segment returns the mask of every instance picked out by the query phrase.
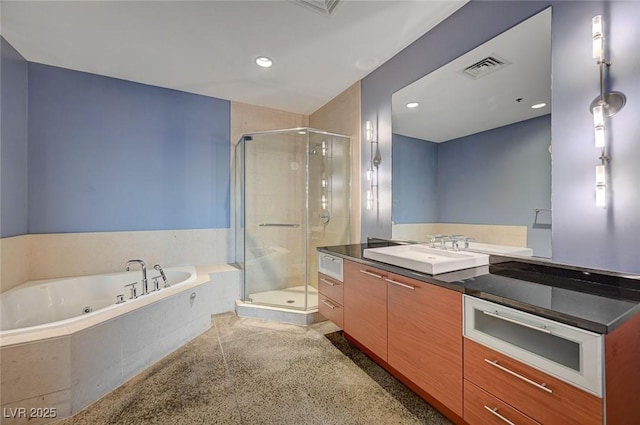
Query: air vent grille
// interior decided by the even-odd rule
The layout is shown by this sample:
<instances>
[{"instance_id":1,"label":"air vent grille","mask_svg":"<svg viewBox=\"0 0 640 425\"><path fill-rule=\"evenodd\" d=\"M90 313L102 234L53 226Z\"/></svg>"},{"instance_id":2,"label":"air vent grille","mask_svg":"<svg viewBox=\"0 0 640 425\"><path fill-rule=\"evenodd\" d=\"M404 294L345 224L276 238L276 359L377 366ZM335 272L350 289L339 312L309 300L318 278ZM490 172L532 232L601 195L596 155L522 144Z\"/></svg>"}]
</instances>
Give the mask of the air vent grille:
<instances>
[{"instance_id":1,"label":"air vent grille","mask_svg":"<svg viewBox=\"0 0 640 425\"><path fill-rule=\"evenodd\" d=\"M330 15L334 10L338 4L340 0L292 0L296 3L303 6L326 15Z\"/></svg>"},{"instance_id":2,"label":"air vent grille","mask_svg":"<svg viewBox=\"0 0 640 425\"><path fill-rule=\"evenodd\" d=\"M470 78L474 79L478 79L487 75L493 72L503 68L511 64L511 63L496 55L491 55L469 66L460 72L462 73Z\"/></svg>"}]
</instances>

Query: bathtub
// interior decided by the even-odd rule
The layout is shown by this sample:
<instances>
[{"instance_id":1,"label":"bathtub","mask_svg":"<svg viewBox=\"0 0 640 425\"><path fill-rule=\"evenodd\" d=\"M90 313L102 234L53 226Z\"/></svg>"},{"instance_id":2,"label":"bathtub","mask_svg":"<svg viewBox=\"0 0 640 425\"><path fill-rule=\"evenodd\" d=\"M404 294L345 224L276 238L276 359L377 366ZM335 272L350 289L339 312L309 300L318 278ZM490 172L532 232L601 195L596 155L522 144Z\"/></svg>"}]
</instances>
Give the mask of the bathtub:
<instances>
[{"instance_id":1,"label":"bathtub","mask_svg":"<svg viewBox=\"0 0 640 425\"><path fill-rule=\"evenodd\" d=\"M210 328L213 301L213 287L209 273L199 275L194 267L166 268L165 273L171 285L166 289L160 277L160 290L131 300L126 284L142 280L141 270L101 275L31 281L0 294L1 320L0 343L2 424L23 423L35 424L44 423L74 414L203 332ZM149 288L153 288L153 278L160 273L152 269L148 273ZM117 295L124 295L125 303L116 304ZM28 418L30 410L41 416Z\"/></svg>"}]
</instances>

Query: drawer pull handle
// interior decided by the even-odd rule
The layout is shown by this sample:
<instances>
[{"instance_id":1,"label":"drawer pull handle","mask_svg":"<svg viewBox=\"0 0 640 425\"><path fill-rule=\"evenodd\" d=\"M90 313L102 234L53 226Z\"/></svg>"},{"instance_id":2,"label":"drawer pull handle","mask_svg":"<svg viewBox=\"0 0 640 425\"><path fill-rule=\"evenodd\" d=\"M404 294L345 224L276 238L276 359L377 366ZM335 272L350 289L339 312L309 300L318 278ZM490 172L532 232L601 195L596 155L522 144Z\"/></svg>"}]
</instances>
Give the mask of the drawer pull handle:
<instances>
[{"instance_id":1,"label":"drawer pull handle","mask_svg":"<svg viewBox=\"0 0 640 425\"><path fill-rule=\"evenodd\" d=\"M369 276L374 277L380 279L384 278L382 277L384 276L374 273L364 270L359 270L360 272Z\"/></svg>"},{"instance_id":2,"label":"drawer pull handle","mask_svg":"<svg viewBox=\"0 0 640 425\"><path fill-rule=\"evenodd\" d=\"M547 387L545 383L540 384L513 371L499 364L497 360L490 360L485 358L484 361L499 369L532 385L550 394L554 392L549 388Z\"/></svg>"},{"instance_id":3,"label":"drawer pull handle","mask_svg":"<svg viewBox=\"0 0 640 425\"><path fill-rule=\"evenodd\" d=\"M325 300L321 299L320 301L331 309L335 309L337 306Z\"/></svg>"},{"instance_id":4,"label":"drawer pull handle","mask_svg":"<svg viewBox=\"0 0 640 425\"><path fill-rule=\"evenodd\" d=\"M490 316L512 323L531 329L548 334L552 334L552 331L543 327L541 327L525 323L517 320L502 316L497 312L493 312L482 310L483 313Z\"/></svg>"},{"instance_id":5,"label":"drawer pull handle","mask_svg":"<svg viewBox=\"0 0 640 425\"><path fill-rule=\"evenodd\" d=\"M409 289L414 290L416 289L416 287L411 285L405 284L391 279L385 278L386 281L393 284Z\"/></svg>"},{"instance_id":6,"label":"drawer pull handle","mask_svg":"<svg viewBox=\"0 0 640 425\"><path fill-rule=\"evenodd\" d=\"M331 286L335 286L337 284L335 283L323 278L321 278L320 281L326 284Z\"/></svg>"},{"instance_id":7,"label":"drawer pull handle","mask_svg":"<svg viewBox=\"0 0 640 425\"><path fill-rule=\"evenodd\" d=\"M499 413L498 412L498 408L492 408L485 405L484 404L484 408L497 417L506 423L510 425L516 425L515 423L509 420L503 416Z\"/></svg>"}]
</instances>

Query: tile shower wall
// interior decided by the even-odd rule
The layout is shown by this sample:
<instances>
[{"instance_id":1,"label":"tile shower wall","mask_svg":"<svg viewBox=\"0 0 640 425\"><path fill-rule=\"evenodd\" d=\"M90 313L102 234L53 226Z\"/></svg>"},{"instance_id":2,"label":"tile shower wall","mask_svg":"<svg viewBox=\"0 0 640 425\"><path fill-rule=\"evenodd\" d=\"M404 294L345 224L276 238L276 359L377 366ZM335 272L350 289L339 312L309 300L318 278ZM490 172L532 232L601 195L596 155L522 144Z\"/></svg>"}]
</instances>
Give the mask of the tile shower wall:
<instances>
[{"instance_id":1,"label":"tile shower wall","mask_svg":"<svg viewBox=\"0 0 640 425\"><path fill-rule=\"evenodd\" d=\"M309 118L310 127L344 135L350 137L351 164L350 169L351 184L350 191L350 205L345 205L345 211L350 207L349 220L332 220L326 227L320 226L312 229L308 259L310 274L309 284L317 288L317 262L318 258L316 250L318 246L338 245L348 242L355 242L360 240L360 216L361 200L359 195L361 183L360 152L360 118L361 110L360 106L361 90L360 82L358 81L312 114Z\"/></svg>"}]
</instances>

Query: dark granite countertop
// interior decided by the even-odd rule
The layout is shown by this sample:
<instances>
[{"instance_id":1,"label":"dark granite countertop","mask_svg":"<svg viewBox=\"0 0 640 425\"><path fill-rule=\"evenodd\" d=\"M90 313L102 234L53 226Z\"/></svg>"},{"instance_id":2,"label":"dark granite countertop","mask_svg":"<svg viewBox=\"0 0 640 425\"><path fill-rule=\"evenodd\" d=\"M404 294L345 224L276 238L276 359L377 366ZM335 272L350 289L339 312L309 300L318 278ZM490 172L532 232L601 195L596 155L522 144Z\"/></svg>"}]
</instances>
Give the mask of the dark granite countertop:
<instances>
[{"instance_id":1,"label":"dark granite countertop","mask_svg":"<svg viewBox=\"0 0 640 425\"><path fill-rule=\"evenodd\" d=\"M435 275L431 275L364 258L363 249L393 245L393 241L376 241L369 243L321 247L318 251L333 255L460 292L601 334L609 333L640 311L640 276L584 268L553 263L547 260L525 257L514 257L490 255L490 265Z\"/></svg>"}]
</instances>

